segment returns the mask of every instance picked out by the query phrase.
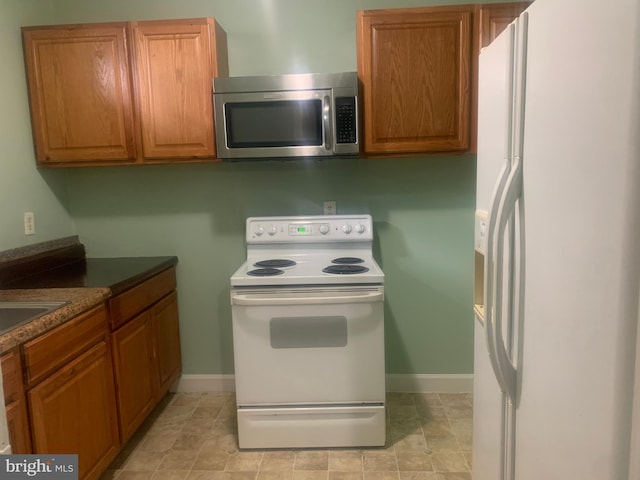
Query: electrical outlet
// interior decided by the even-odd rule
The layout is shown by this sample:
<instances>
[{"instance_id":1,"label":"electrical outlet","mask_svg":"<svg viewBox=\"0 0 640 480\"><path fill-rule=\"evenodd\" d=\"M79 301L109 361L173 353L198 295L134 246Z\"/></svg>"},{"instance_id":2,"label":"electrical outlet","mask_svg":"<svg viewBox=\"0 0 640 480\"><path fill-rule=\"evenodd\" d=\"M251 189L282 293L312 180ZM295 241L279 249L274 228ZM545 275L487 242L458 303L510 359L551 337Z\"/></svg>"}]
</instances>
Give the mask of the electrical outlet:
<instances>
[{"instance_id":1,"label":"electrical outlet","mask_svg":"<svg viewBox=\"0 0 640 480\"><path fill-rule=\"evenodd\" d=\"M323 203L324 209L324 215L335 215L337 210L336 203L335 201L326 201Z\"/></svg>"},{"instance_id":2,"label":"electrical outlet","mask_svg":"<svg viewBox=\"0 0 640 480\"><path fill-rule=\"evenodd\" d=\"M24 215L24 231L25 235L31 235L35 234L35 224L34 213L32 212L25 212Z\"/></svg>"}]
</instances>

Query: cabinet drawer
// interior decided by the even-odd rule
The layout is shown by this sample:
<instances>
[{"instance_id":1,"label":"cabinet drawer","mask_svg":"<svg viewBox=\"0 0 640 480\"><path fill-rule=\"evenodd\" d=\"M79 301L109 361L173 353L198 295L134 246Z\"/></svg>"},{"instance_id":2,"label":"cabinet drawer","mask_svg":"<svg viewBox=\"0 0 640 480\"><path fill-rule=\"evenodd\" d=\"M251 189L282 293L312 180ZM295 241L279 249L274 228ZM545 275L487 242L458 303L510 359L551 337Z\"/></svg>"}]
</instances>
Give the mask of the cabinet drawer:
<instances>
[{"instance_id":1,"label":"cabinet drawer","mask_svg":"<svg viewBox=\"0 0 640 480\"><path fill-rule=\"evenodd\" d=\"M105 306L101 305L65 323L45 334L25 344L23 348L26 372L27 383L30 387L41 380L47 375L54 371L88 348L107 332L107 314Z\"/></svg>"},{"instance_id":2,"label":"cabinet drawer","mask_svg":"<svg viewBox=\"0 0 640 480\"><path fill-rule=\"evenodd\" d=\"M172 291L176 289L176 283L175 268L170 268L153 277L117 296L109 300L111 327L113 330Z\"/></svg>"},{"instance_id":3,"label":"cabinet drawer","mask_svg":"<svg viewBox=\"0 0 640 480\"><path fill-rule=\"evenodd\" d=\"M4 399L6 406L21 399L23 394L23 384L21 362L19 351L16 349L2 355L1 360L1 366L4 395Z\"/></svg>"}]
</instances>

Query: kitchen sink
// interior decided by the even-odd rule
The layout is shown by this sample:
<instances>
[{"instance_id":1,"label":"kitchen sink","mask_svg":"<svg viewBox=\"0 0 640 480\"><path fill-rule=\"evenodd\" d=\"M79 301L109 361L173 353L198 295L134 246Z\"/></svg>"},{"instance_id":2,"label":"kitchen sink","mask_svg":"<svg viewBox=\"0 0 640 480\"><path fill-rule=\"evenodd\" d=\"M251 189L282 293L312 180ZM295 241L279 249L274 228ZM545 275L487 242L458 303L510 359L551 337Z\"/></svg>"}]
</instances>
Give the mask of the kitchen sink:
<instances>
[{"instance_id":1,"label":"kitchen sink","mask_svg":"<svg viewBox=\"0 0 640 480\"><path fill-rule=\"evenodd\" d=\"M69 303L64 301L32 302L10 302L0 301L0 333L3 333L14 328L55 310Z\"/></svg>"}]
</instances>

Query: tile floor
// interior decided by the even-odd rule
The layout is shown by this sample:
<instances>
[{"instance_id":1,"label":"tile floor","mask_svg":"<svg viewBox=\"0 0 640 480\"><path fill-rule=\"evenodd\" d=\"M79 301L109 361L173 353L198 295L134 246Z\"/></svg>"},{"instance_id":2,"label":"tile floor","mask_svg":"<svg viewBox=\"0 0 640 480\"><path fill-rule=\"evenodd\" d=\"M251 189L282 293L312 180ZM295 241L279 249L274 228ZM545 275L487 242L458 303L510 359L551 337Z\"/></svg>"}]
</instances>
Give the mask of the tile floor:
<instances>
[{"instance_id":1,"label":"tile floor","mask_svg":"<svg viewBox=\"0 0 640 480\"><path fill-rule=\"evenodd\" d=\"M361 449L314 449L247 451L238 451L235 418L235 399L232 393L204 393L191 394L180 393L168 395L134 436L104 474L101 480L459 480L471 480L472 398L470 394L426 394L388 393L387 412L388 418L387 443L385 447Z\"/></svg>"}]
</instances>

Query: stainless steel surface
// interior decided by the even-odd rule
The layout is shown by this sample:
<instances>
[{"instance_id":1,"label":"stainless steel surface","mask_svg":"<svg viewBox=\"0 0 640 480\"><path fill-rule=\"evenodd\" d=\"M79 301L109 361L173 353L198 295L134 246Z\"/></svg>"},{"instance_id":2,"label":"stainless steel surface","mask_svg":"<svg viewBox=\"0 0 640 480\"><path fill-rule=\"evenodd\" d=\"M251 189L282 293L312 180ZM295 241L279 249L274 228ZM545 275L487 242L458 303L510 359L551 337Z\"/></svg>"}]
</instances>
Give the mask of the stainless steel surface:
<instances>
[{"instance_id":1,"label":"stainless steel surface","mask_svg":"<svg viewBox=\"0 0 640 480\"><path fill-rule=\"evenodd\" d=\"M0 334L37 318L43 315L51 312L69 303L70 302L61 301L57 302L0 302Z\"/></svg>"},{"instance_id":2,"label":"stainless steel surface","mask_svg":"<svg viewBox=\"0 0 640 480\"><path fill-rule=\"evenodd\" d=\"M325 89L326 88L352 88L357 85L357 72L343 72L339 73L321 73L291 74L268 76L220 77L213 78L213 93L242 93L259 91L264 92L288 90L291 91Z\"/></svg>"},{"instance_id":3,"label":"stainless steel surface","mask_svg":"<svg viewBox=\"0 0 640 480\"><path fill-rule=\"evenodd\" d=\"M213 78L213 98L217 152L219 158L237 160L279 158L283 159L308 157L317 158L336 156L356 156L359 152L359 121L358 78L356 72L341 72L343 73L303 74L293 74L273 76L224 77ZM291 101L322 101L322 111L317 120L322 124L322 132L321 141L317 144L285 144L273 145L259 144L265 140L262 124L257 124L254 128L242 130L231 126L228 116L228 104L267 105L274 102L289 102ZM338 134L344 129L350 130L340 119L345 114L344 106L339 100L353 98L353 112L354 132L353 141L344 141ZM256 143L243 146L229 144L228 135L231 130L251 137Z\"/></svg>"}]
</instances>

